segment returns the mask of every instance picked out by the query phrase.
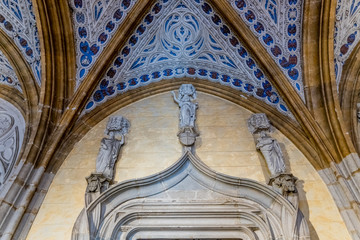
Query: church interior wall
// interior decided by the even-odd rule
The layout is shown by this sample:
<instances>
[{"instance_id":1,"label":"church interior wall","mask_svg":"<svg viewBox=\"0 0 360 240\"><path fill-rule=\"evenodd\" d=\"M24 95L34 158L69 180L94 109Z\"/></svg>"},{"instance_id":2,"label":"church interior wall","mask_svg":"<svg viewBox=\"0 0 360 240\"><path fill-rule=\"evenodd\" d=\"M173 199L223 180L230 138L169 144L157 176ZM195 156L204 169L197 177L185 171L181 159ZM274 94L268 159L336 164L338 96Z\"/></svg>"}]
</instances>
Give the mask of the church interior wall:
<instances>
[{"instance_id":1,"label":"church interior wall","mask_svg":"<svg viewBox=\"0 0 360 240\"><path fill-rule=\"evenodd\" d=\"M256 149L254 139L247 127L247 120L252 113L244 108L217 97L199 92L197 100L199 107L197 114L197 125L200 135L196 143L196 155L213 170L236 177L249 178L266 184L270 174L267 169L265 161ZM131 125L116 165L115 182L144 177L157 173L167 168L178 160L182 153L182 148L176 135L178 130L178 106L173 102L171 94L167 92L143 99L120 109L111 115L123 115L129 120ZM85 177L95 170L95 164L101 141L108 118L105 118L89 131L73 148L56 174L40 209L31 228L27 239L70 239L73 226L81 210L84 206L84 195L86 187ZM297 147L279 131L274 128L271 135L278 140L285 157L287 168L299 179L297 184L300 198L300 209L308 220L312 239L351 239L335 204L327 188L316 171Z\"/></svg>"}]
</instances>

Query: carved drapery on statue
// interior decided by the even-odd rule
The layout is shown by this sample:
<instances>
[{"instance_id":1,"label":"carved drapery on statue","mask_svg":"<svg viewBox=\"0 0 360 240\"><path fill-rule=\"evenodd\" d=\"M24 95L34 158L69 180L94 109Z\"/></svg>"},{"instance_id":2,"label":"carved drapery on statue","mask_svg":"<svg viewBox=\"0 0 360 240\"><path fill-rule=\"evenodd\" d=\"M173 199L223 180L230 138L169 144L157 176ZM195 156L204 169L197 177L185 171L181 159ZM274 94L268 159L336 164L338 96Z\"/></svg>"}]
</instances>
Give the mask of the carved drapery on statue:
<instances>
[{"instance_id":1,"label":"carved drapery on statue","mask_svg":"<svg viewBox=\"0 0 360 240\"><path fill-rule=\"evenodd\" d=\"M194 144L197 136L198 136L195 123L196 117L196 111L198 107L198 103L194 102L197 96L195 88L192 84L182 84L179 89L179 93L177 98L174 90L172 93L174 101L178 104L180 109L179 120L179 131L178 136L181 143L186 147L188 147Z\"/></svg>"},{"instance_id":2,"label":"carved drapery on statue","mask_svg":"<svg viewBox=\"0 0 360 240\"><path fill-rule=\"evenodd\" d=\"M180 121L179 125L181 130L188 128L193 129L195 128L196 112L197 107L197 103L192 102L196 99L196 91L193 85L191 84L182 84L179 90L179 93L177 98L174 92L172 92L174 99L175 102L179 104L180 112Z\"/></svg>"},{"instance_id":3,"label":"carved drapery on statue","mask_svg":"<svg viewBox=\"0 0 360 240\"><path fill-rule=\"evenodd\" d=\"M272 138L262 131L259 138L257 139L256 148L260 150L262 153L267 163L270 172L272 176L275 176L279 174L287 172L286 171L286 167L284 161L282 152L278 142L276 139Z\"/></svg>"},{"instance_id":4,"label":"carved drapery on statue","mask_svg":"<svg viewBox=\"0 0 360 240\"><path fill-rule=\"evenodd\" d=\"M253 114L248 121L248 125L249 131L253 134L260 134L260 137L256 141L256 148L260 150L264 157L272 177L286 172L286 168L283 155L279 144L277 140L268 136L266 132L270 131L271 125L269 121L264 113L260 113L256 114Z\"/></svg>"},{"instance_id":5,"label":"carved drapery on statue","mask_svg":"<svg viewBox=\"0 0 360 240\"><path fill-rule=\"evenodd\" d=\"M115 163L117 160L120 149L120 148L124 143L124 138L122 135L121 140L116 139L113 131L110 131L109 136L109 138L103 138L101 141L101 146L97 157L96 166L96 171L97 173L101 173L108 178L111 179L113 178L113 174Z\"/></svg>"},{"instance_id":6,"label":"carved drapery on statue","mask_svg":"<svg viewBox=\"0 0 360 240\"><path fill-rule=\"evenodd\" d=\"M252 115L248 120L248 128L250 132L254 135L260 135L256 140L256 148L260 150L267 163L268 168L271 174L268 184L276 191L284 196L298 211L298 215L302 217L302 214L298 208L299 203L299 199L298 192L296 188L296 184L297 178L287 171L286 166L284 161L284 157L279 144L277 140L269 136L266 132L270 132L271 127L272 127L265 113L258 113Z\"/></svg>"},{"instance_id":7,"label":"carved drapery on statue","mask_svg":"<svg viewBox=\"0 0 360 240\"><path fill-rule=\"evenodd\" d=\"M115 116L109 118L105 132L110 138L104 138L101 140L101 144L97 158L96 163L96 172L102 174L107 178L112 180L114 173L114 167L118 157L121 147L124 143L125 135L128 131L130 125L128 120L121 116ZM121 138L120 140L115 137L116 134L120 134Z\"/></svg>"}]
</instances>

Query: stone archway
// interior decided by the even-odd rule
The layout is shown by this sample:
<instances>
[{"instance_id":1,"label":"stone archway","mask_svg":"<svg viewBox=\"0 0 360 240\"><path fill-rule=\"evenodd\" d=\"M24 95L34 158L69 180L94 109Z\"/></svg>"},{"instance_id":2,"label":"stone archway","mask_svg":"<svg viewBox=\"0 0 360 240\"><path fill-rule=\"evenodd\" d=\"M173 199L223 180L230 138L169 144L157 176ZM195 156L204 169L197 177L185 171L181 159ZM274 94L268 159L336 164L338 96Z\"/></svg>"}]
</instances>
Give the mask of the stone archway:
<instances>
[{"instance_id":1,"label":"stone archway","mask_svg":"<svg viewBox=\"0 0 360 240\"><path fill-rule=\"evenodd\" d=\"M232 177L215 172L207 167L203 162L190 152L186 152L174 165L164 171L145 178L126 181L118 184L103 192L82 211L75 224L72 236L72 240L99 239L205 239L211 238L222 239L247 239L251 240L266 239L310 239L308 226L300 211L281 195L267 186L252 180Z\"/></svg>"}]
</instances>

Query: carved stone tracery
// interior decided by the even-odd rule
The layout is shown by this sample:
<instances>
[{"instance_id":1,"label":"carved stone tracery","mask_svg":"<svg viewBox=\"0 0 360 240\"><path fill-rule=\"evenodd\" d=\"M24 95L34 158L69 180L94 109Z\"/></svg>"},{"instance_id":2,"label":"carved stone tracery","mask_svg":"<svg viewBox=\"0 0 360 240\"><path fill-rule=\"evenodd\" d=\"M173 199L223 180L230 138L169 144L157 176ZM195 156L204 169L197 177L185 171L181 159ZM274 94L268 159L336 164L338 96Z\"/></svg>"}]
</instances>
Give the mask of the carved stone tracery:
<instances>
[{"instance_id":1,"label":"carved stone tracery","mask_svg":"<svg viewBox=\"0 0 360 240\"><path fill-rule=\"evenodd\" d=\"M19 155L24 135L25 124L22 116L20 112L11 104L0 98L0 103L2 107L0 107L0 189L4 183L7 179Z\"/></svg>"},{"instance_id":2,"label":"carved stone tracery","mask_svg":"<svg viewBox=\"0 0 360 240\"><path fill-rule=\"evenodd\" d=\"M106 71L107 73L94 91L82 114L88 113L98 106L117 95L150 83L172 78L181 78L186 77L204 79L226 85L261 100L274 107L282 113L293 118L289 109L283 101L277 91L251 54L234 34L221 16L211 4L205 0L194 1L190 0L176 0L172 1L158 0L152 7L150 11L129 38L126 45L118 53L116 58Z\"/></svg>"}]
</instances>

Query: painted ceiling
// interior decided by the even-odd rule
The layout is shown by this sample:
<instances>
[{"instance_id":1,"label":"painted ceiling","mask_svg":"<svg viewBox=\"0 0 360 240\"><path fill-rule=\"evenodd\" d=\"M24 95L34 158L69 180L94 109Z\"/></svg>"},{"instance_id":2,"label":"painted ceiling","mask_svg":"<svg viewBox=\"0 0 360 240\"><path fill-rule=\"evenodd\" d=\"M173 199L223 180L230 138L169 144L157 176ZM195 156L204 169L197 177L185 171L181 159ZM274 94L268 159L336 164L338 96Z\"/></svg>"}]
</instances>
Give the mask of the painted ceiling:
<instances>
[{"instance_id":1,"label":"painted ceiling","mask_svg":"<svg viewBox=\"0 0 360 240\"><path fill-rule=\"evenodd\" d=\"M154 5L120 51L112 65L107 71L97 88L92 94L84 111L88 112L111 97L137 87L168 78L193 77L206 79L230 86L248 95L253 96L267 103L286 115L291 115L286 105L264 72L221 16L209 2L201 0L159 0ZM295 0L227 0L282 71L301 98L305 101L301 51L303 1ZM136 3L136 0L68 0L72 15L76 57L76 89L78 88L103 51ZM30 67L39 86L41 81L40 41L36 21L36 13L30 0L0 0L0 28L15 44ZM358 26L360 1L352 0L339 0L337 5L334 38L335 68L337 84L340 82L343 66L359 40ZM21 92L21 84L6 56L0 51L0 83L14 87Z\"/></svg>"},{"instance_id":2,"label":"painted ceiling","mask_svg":"<svg viewBox=\"0 0 360 240\"><path fill-rule=\"evenodd\" d=\"M151 10L144 18L142 22L136 29L123 48L119 52L111 67L107 71L86 107L85 112L91 111L94 107L103 103L109 98L127 91L153 82L171 78L188 77L205 79L230 86L244 93L257 98L275 107L284 114L290 115L288 108L256 62L214 8L204 0L185 0L179 1L159 0L152 6Z\"/></svg>"},{"instance_id":3,"label":"painted ceiling","mask_svg":"<svg viewBox=\"0 0 360 240\"><path fill-rule=\"evenodd\" d=\"M360 40L359 32L360 28L360 0L338 0L337 4L336 13L336 18L334 36L334 54L335 70L337 86L339 86L342 74L343 66L345 62L349 57L351 53Z\"/></svg>"},{"instance_id":4,"label":"painted ceiling","mask_svg":"<svg viewBox=\"0 0 360 240\"><path fill-rule=\"evenodd\" d=\"M69 2L70 6L73 11L73 21L76 46L77 69L76 82L77 88L87 74L90 68L92 67L106 45L107 45L119 26L124 20L136 1L126 0L121 1L115 0L91 0L87 1L83 0L70 0Z\"/></svg>"},{"instance_id":5,"label":"painted ceiling","mask_svg":"<svg viewBox=\"0 0 360 240\"><path fill-rule=\"evenodd\" d=\"M34 10L31 0L0 0L0 27L14 42L23 56L26 62L28 63L32 70L34 77L39 85L41 85L41 73L40 50L40 43ZM1 75L8 77L14 76L14 74L4 74L4 69L1 67ZM5 59L4 53L0 53L0 58Z\"/></svg>"},{"instance_id":6,"label":"painted ceiling","mask_svg":"<svg viewBox=\"0 0 360 240\"><path fill-rule=\"evenodd\" d=\"M22 92L21 85L16 75L14 70L8 60L2 52L0 50L0 83L3 84L13 87Z\"/></svg>"}]
</instances>

